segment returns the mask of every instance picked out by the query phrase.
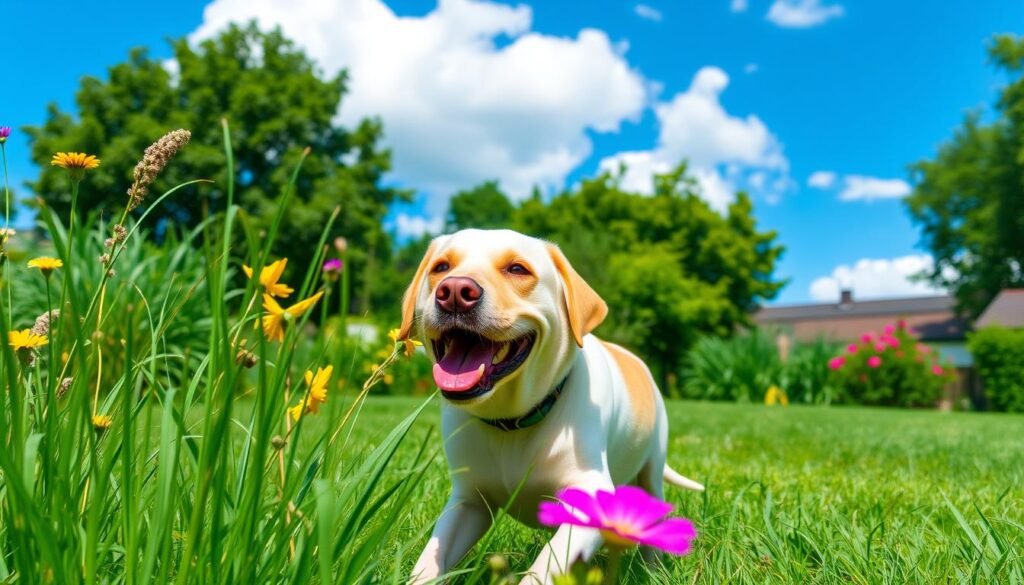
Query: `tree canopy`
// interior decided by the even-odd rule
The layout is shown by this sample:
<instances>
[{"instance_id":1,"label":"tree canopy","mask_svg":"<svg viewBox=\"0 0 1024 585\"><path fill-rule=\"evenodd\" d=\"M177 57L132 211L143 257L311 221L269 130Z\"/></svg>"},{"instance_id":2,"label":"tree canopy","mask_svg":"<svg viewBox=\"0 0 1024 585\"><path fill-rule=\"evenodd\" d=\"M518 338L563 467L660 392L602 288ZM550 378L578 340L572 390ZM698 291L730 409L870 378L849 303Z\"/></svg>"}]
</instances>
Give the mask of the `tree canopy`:
<instances>
[{"instance_id":1,"label":"tree canopy","mask_svg":"<svg viewBox=\"0 0 1024 585\"><path fill-rule=\"evenodd\" d=\"M1009 76L1009 82L1002 90L996 105L997 119L986 125L978 113L970 114L951 139L940 147L934 159L921 161L911 166L916 185L906 203L912 218L922 231L922 240L935 259L934 269L926 276L930 281L953 291L962 310L969 315L977 316L1002 288L1024 288L1024 39L1009 35L996 36L989 48L990 59Z\"/></svg>"},{"instance_id":2,"label":"tree canopy","mask_svg":"<svg viewBox=\"0 0 1024 585\"><path fill-rule=\"evenodd\" d=\"M337 124L336 116L346 90L345 74L325 78L310 59L278 31L262 32L252 25L232 27L193 48L183 39L172 42L176 68L170 68L138 48L126 62L110 67L108 80L84 77L75 99L77 117L50 105L48 118L42 126L26 128L32 139L32 157L42 170L30 188L61 215L66 215L70 202L65 178L47 163L56 151L85 151L100 157L103 166L85 176L79 202L82 209L119 210L124 203L132 169L145 147L169 130L182 127L192 131L192 141L158 179L151 191L158 193L174 185L196 178L212 178L215 184L169 200L150 215L154 226L170 222L190 226L200 222L206 209L213 213L224 206L225 164L220 118L227 118L232 128L238 201L259 230L269 224L275 200L284 192L294 166L306 146L311 148L283 222L275 254L292 257L296 266L313 256L318 237L334 207L342 207L333 235L348 238L356 301L371 298L363 277L371 255L388 256L391 244L381 224L391 202L408 197L406 192L381 186L380 179L390 167L390 153L379 146L383 131L379 122L367 119L350 129Z\"/></svg>"}]
</instances>

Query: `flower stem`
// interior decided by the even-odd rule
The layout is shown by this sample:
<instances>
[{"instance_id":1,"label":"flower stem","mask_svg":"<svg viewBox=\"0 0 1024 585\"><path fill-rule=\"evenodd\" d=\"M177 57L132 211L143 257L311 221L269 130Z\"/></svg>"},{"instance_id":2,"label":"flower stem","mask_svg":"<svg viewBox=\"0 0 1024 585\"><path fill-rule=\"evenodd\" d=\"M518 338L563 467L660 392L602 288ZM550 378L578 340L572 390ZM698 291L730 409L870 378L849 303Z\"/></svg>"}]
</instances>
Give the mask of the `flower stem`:
<instances>
[{"instance_id":1,"label":"flower stem","mask_svg":"<svg viewBox=\"0 0 1024 585\"><path fill-rule=\"evenodd\" d=\"M5 144L0 142L0 156L2 156L4 181L5 198L4 227L4 237L8 242L10 239L10 193L7 166ZM4 278L3 284L7 290L8 302L8 322L13 324L12 315L12 299L13 295L12 291L13 283L11 278ZM3 258L3 270L8 271L7 265L10 263ZM6 249L3 253L6 254Z\"/></svg>"},{"instance_id":2,"label":"flower stem","mask_svg":"<svg viewBox=\"0 0 1024 585\"><path fill-rule=\"evenodd\" d=\"M604 585L615 585L618 581L618 574L623 554L623 550L617 547L609 546L608 549L608 560L603 581Z\"/></svg>"}]
</instances>

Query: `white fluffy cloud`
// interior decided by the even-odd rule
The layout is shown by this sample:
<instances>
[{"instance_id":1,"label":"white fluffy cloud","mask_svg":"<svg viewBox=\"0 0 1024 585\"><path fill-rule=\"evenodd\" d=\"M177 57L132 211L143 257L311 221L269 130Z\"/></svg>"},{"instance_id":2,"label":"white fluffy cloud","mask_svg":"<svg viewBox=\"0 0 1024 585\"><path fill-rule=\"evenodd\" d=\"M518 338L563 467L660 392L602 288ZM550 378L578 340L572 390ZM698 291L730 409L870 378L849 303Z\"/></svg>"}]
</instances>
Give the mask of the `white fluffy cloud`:
<instances>
[{"instance_id":1,"label":"white fluffy cloud","mask_svg":"<svg viewBox=\"0 0 1024 585\"><path fill-rule=\"evenodd\" d=\"M778 26L786 28L808 28L820 25L831 19L841 17L844 13L844 8L839 4L825 5L819 0L775 0L770 7L766 18Z\"/></svg>"},{"instance_id":2,"label":"white fluffy cloud","mask_svg":"<svg viewBox=\"0 0 1024 585\"><path fill-rule=\"evenodd\" d=\"M737 13L746 11L748 7L748 0L731 0L730 5L730 10Z\"/></svg>"},{"instance_id":3,"label":"white fluffy cloud","mask_svg":"<svg viewBox=\"0 0 1024 585\"><path fill-rule=\"evenodd\" d=\"M526 5L513 6L466 0L440 0L436 9L422 17L399 17L381 0L214 0L204 11L204 23L189 37L194 41L210 37L229 23L255 19L261 27L280 26L285 34L300 44L329 74L346 67L350 76L350 90L340 110L341 121L348 124L370 115L383 119L387 145L393 148L394 178L435 194L429 206L434 212L442 210L447 194L487 179L499 179L512 196L525 196L535 184L545 188L561 188L568 174L590 155L592 147L587 131L614 132L623 121L638 118L646 104L646 80L626 62L624 44L614 44L602 30L584 29L573 38L551 36L532 31L532 10Z\"/></svg>"},{"instance_id":4,"label":"white fluffy cloud","mask_svg":"<svg viewBox=\"0 0 1024 585\"><path fill-rule=\"evenodd\" d=\"M645 4L637 4L634 8L635 13L642 18L656 22L660 22L663 18L662 12L655 8Z\"/></svg>"},{"instance_id":5,"label":"white fluffy cloud","mask_svg":"<svg viewBox=\"0 0 1024 585\"><path fill-rule=\"evenodd\" d=\"M901 198L909 194L913 188L907 182L901 179L884 179L875 177L856 175L849 175L844 177L844 185L839 195L839 199L843 201L850 201Z\"/></svg>"},{"instance_id":6,"label":"white fluffy cloud","mask_svg":"<svg viewBox=\"0 0 1024 585\"><path fill-rule=\"evenodd\" d=\"M846 289L852 290L854 299L873 299L918 296L938 295L946 293L944 289L937 288L926 282L912 280L911 277L932 270L934 263L930 255L910 255L888 259L860 259L853 265L838 265L830 275L815 279L810 286L810 295L815 301L832 302L839 299L841 290Z\"/></svg>"},{"instance_id":7,"label":"white fluffy cloud","mask_svg":"<svg viewBox=\"0 0 1024 585\"><path fill-rule=\"evenodd\" d=\"M831 171L816 171L809 176L807 180L807 185L814 188L821 189L831 189L835 184L837 177L836 173Z\"/></svg>"},{"instance_id":8,"label":"white fluffy cloud","mask_svg":"<svg viewBox=\"0 0 1024 585\"><path fill-rule=\"evenodd\" d=\"M624 164L627 170L622 177L623 187L644 192L652 192L652 174L665 172L686 158L704 191L705 198L720 211L732 200L734 191L738 188L768 185L772 191L784 190L788 183L788 162L777 139L757 116L740 117L732 115L722 107L719 97L729 84L728 74L716 67L704 67L694 76L689 89L654 107L660 128L657 146L653 150L624 152L604 159L600 164L601 170L617 170Z\"/></svg>"},{"instance_id":9,"label":"white fluffy cloud","mask_svg":"<svg viewBox=\"0 0 1024 585\"><path fill-rule=\"evenodd\" d=\"M395 218L394 227L398 235L401 239L414 238L418 238L426 234L440 234L444 226L443 218L439 217L430 218L419 216L413 216L406 214L398 214Z\"/></svg>"}]
</instances>

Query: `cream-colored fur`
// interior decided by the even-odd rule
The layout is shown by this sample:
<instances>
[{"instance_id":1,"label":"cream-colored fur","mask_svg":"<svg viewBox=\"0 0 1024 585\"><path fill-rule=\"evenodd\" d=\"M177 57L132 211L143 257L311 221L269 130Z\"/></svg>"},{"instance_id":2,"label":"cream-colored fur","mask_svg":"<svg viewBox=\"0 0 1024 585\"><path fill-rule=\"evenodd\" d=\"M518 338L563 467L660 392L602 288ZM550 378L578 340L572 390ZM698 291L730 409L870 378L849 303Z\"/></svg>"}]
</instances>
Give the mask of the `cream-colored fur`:
<instances>
[{"instance_id":1,"label":"cream-colored fur","mask_svg":"<svg viewBox=\"0 0 1024 585\"><path fill-rule=\"evenodd\" d=\"M580 277L555 245L508 230L466 230L434 239L404 297L402 335L423 339L429 355L436 360L430 340L440 338L445 318L433 298L438 284L448 276L471 277L484 291L473 322L476 333L493 340L512 340L531 333L537 337L526 361L483 396L464 401L443 401L442 431L452 484L451 495L412 574L411 583L424 584L449 571L489 528L493 511L505 506L520 522L535 526L538 504L565 487L577 487L592 492L631 482L662 498L662 481L701 491L701 486L666 467L668 428L663 401L654 381L639 358L590 334L608 313L604 302ZM589 557L600 545L600 534L594 530L564 527L560 528L532 565L524 582L548 584L578 556ZM567 384L551 411L539 424L523 429L505 432L484 423L479 419L514 418L529 412L564 378ZM526 267L529 276L507 272L511 263Z\"/></svg>"}]
</instances>

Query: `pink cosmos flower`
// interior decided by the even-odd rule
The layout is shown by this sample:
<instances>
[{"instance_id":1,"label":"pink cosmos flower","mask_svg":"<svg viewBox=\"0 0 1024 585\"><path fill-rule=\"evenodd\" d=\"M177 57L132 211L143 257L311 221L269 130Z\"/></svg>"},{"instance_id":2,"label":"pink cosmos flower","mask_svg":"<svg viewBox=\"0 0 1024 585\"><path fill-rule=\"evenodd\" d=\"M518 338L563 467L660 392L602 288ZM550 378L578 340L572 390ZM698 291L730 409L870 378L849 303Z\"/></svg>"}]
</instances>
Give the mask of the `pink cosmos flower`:
<instances>
[{"instance_id":1,"label":"pink cosmos flower","mask_svg":"<svg viewBox=\"0 0 1024 585\"><path fill-rule=\"evenodd\" d=\"M894 337L889 337L885 342L893 348L898 348L900 345L900 340Z\"/></svg>"},{"instance_id":2,"label":"pink cosmos flower","mask_svg":"<svg viewBox=\"0 0 1024 585\"><path fill-rule=\"evenodd\" d=\"M859 348L858 344L852 343L847 346L847 352L851 354L853 354L857 352Z\"/></svg>"},{"instance_id":3,"label":"pink cosmos flower","mask_svg":"<svg viewBox=\"0 0 1024 585\"><path fill-rule=\"evenodd\" d=\"M944 370L941 365L936 364L932 366L932 373L937 376L940 376L944 374Z\"/></svg>"},{"instance_id":4,"label":"pink cosmos flower","mask_svg":"<svg viewBox=\"0 0 1024 585\"><path fill-rule=\"evenodd\" d=\"M877 342L874 346L875 351L880 353L884 351L887 347L886 343L879 341L881 342Z\"/></svg>"},{"instance_id":5,"label":"pink cosmos flower","mask_svg":"<svg viewBox=\"0 0 1024 585\"><path fill-rule=\"evenodd\" d=\"M838 356L829 360L828 367L833 370L838 370L842 368L845 363L845 358L842 356Z\"/></svg>"},{"instance_id":6,"label":"pink cosmos flower","mask_svg":"<svg viewBox=\"0 0 1024 585\"><path fill-rule=\"evenodd\" d=\"M894 333L895 333L896 328L892 325L888 325L884 327L884 333L889 336L890 336Z\"/></svg>"},{"instance_id":7,"label":"pink cosmos flower","mask_svg":"<svg viewBox=\"0 0 1024 585\"><path fill-rule=\"evenodd\" d=\"M673 505L653 497L640 488L632 486L619 486L612 492L600 490L592 495L578 488L565 488L556 495L558 501L545 501L540 504L538 518L541 524L549 526L572 525L598 529L609 546L627 548L638 544L653 547L675 555L685 555L690 551L692 542L696 537L696 531L691 521L684 518L664 518L673 509Z\"/></svg>"},{"instance_id":8,"label":"pink cosmos flower","mask_svg":"<svg viewBox=\"0 0 1024 585\"><path fill-rule=\"evenodd\" d=\"M863 343L868 344L866 343L871 343L873 340L873 335L870 333L865 333L860 338Z\"/></svg>"},{"instance_id":9,"label":"pink cosmos flower","mask_svg":"<svg viewBox=\"0 0 1024 585\"><path fill-rule=\"evenodd\" d=\"M879 368L882 364L882 360L880 356L870 356L867 361L867 365L872 368Z\"/></svg>"}]
</instances>

